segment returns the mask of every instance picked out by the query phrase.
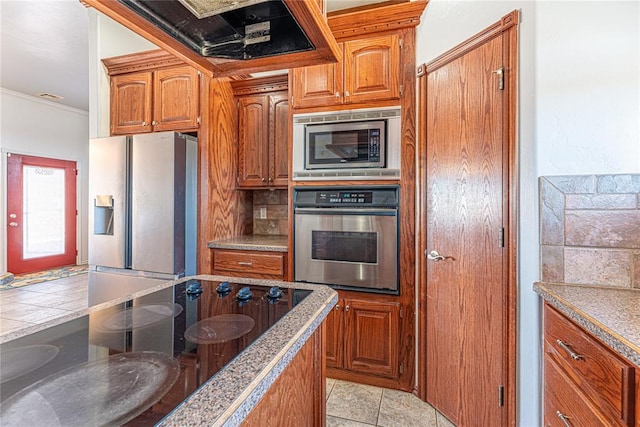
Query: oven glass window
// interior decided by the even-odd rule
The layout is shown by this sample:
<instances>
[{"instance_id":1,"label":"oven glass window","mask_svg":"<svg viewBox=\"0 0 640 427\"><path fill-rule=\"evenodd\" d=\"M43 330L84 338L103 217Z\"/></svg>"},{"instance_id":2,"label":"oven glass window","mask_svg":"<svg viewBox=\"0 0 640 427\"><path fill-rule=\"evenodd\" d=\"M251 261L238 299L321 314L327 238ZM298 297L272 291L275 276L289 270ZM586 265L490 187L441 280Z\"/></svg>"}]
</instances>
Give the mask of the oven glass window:
<instances>
[{"instance_id":1,"label":"oven glass window","mask_svg":"<svg viewBox=\"0 0 640 427\"><path fill-rule=\"evenodd\" d=\"M321 260L338 261L377 264L377 233L373 232L355 232L333 231L312 231L312 259Z\"/></svg>"}]
</instances>

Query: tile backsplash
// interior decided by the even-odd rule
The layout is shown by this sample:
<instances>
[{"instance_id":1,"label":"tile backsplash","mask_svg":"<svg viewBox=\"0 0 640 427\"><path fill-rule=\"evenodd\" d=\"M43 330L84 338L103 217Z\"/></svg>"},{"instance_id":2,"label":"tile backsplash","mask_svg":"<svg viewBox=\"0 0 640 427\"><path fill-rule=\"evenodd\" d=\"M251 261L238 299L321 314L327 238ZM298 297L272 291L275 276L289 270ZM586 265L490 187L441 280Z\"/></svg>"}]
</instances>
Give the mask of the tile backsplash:
<instances>
[{"instance_id":1,"label":"tile backsplash","mask_svg":"<svg viewBox=\"0 0 640 427\"><path fill-rule=\"evenodd\" d=\"M288 194L287 190L257 190L253 192L253 234L260 235L288 235Z\"/></svg>"},{"instance_id":2,"label":"tile backsplash","mask_svg":"<svg viewBox=\"0 0 640 427\"><path fill-rule=\"evenodd\" d=\"M549 176L540 178L540 213L541 279L546 282L560 282L577 284L640 288L640 174L615 175Z\"/></svg>"}]
</instances>

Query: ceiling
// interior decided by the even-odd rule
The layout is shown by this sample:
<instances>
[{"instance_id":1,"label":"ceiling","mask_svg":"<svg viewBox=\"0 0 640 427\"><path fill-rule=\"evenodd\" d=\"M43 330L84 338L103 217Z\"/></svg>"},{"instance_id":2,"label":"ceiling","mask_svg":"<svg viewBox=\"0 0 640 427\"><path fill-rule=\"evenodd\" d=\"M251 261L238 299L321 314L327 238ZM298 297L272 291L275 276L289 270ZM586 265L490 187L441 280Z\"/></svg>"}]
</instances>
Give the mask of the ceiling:
<instances>
[{"instance_id":1,"label":"ceiling","mask_svg":"<svg viewBox=\"0 0 640 427\"><path fill-rule=\"evenodd\" d=\"M0 65L0 87L32 96L38 96L43 93L63 97L52 101L88 112L89 85L88 80L88 27L87 9L77 0L0 0L0 48L1 52ZM379 2L384 0L327 0L327 12Z\"/></svg>"}]
</instances>

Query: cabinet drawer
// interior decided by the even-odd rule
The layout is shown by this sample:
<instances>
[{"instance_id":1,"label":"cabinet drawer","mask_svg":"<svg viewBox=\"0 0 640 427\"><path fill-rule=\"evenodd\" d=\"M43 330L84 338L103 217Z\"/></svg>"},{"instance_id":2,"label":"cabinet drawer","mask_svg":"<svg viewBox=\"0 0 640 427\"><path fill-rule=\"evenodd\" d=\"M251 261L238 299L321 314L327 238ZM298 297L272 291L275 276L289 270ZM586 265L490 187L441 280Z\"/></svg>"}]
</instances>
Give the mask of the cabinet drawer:
<instances>
[{"instance_id":1,"label":"cabinet drawer","mask_svg":"<svg viewBox=\"0 0 640 427\"><path fill-rule=\"evenodd\" d=\"M544 356L544 426L561 427L571 426L576 427L584 426L589 427L597 425L625 425L613 419L609 420L596 409L595 409L573 384L561 368L560 369L550 357ZM561 418L565 416L566 424Z\"/></svg>"},{"instance_id":2,"label":"cabinet drawer","mask_svg":"<svg viewBox=\"0 0 640 427\"><path fill-rule=\"evenodd\" d=\"M285 272L285 253L262 253L243 251L213 250L213 266L214 274L219 274L236 275L241 274L248 277L261 277L284 278Z\"/></svg>"},{"instance_id":3,"label":"cabinet drawer","mask_svg":"<svg viewBox=\"0 0 640 427\"><path fill-rule=\"evenodd\" d=\"M555 361L566 373L576 385L603 413L614 418L624 425L633 425L634 380L634 371L632 367L614 354L580 328L550 306L545 305L544 319L545 331L545 339L544 346L545 356Z\"/></svg>"}]
</instances>

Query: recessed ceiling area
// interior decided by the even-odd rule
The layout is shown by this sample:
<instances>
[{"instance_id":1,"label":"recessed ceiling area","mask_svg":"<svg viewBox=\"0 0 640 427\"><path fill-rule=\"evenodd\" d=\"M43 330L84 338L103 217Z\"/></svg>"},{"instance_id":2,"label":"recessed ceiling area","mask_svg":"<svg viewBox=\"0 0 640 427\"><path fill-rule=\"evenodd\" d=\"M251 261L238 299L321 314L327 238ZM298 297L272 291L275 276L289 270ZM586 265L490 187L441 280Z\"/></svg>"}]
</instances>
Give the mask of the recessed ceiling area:
<instances>
[{"instance_id":1,"label":"recessed ceiling area","mask_svg":"<svg viewBox=\"0 0 640 427\"><path fill-rule=\"evenodd\" d=\"M47 99L58 96L63 98L52 101L57 103L88 112L89 97L88 58L88 20L86 7L77 0L0 0L0 52L0 87L32 96L37 96L42 93L50 95ZM382 2L383 0L327 0L327 12Z\"/></svg>"}]
</instances>

